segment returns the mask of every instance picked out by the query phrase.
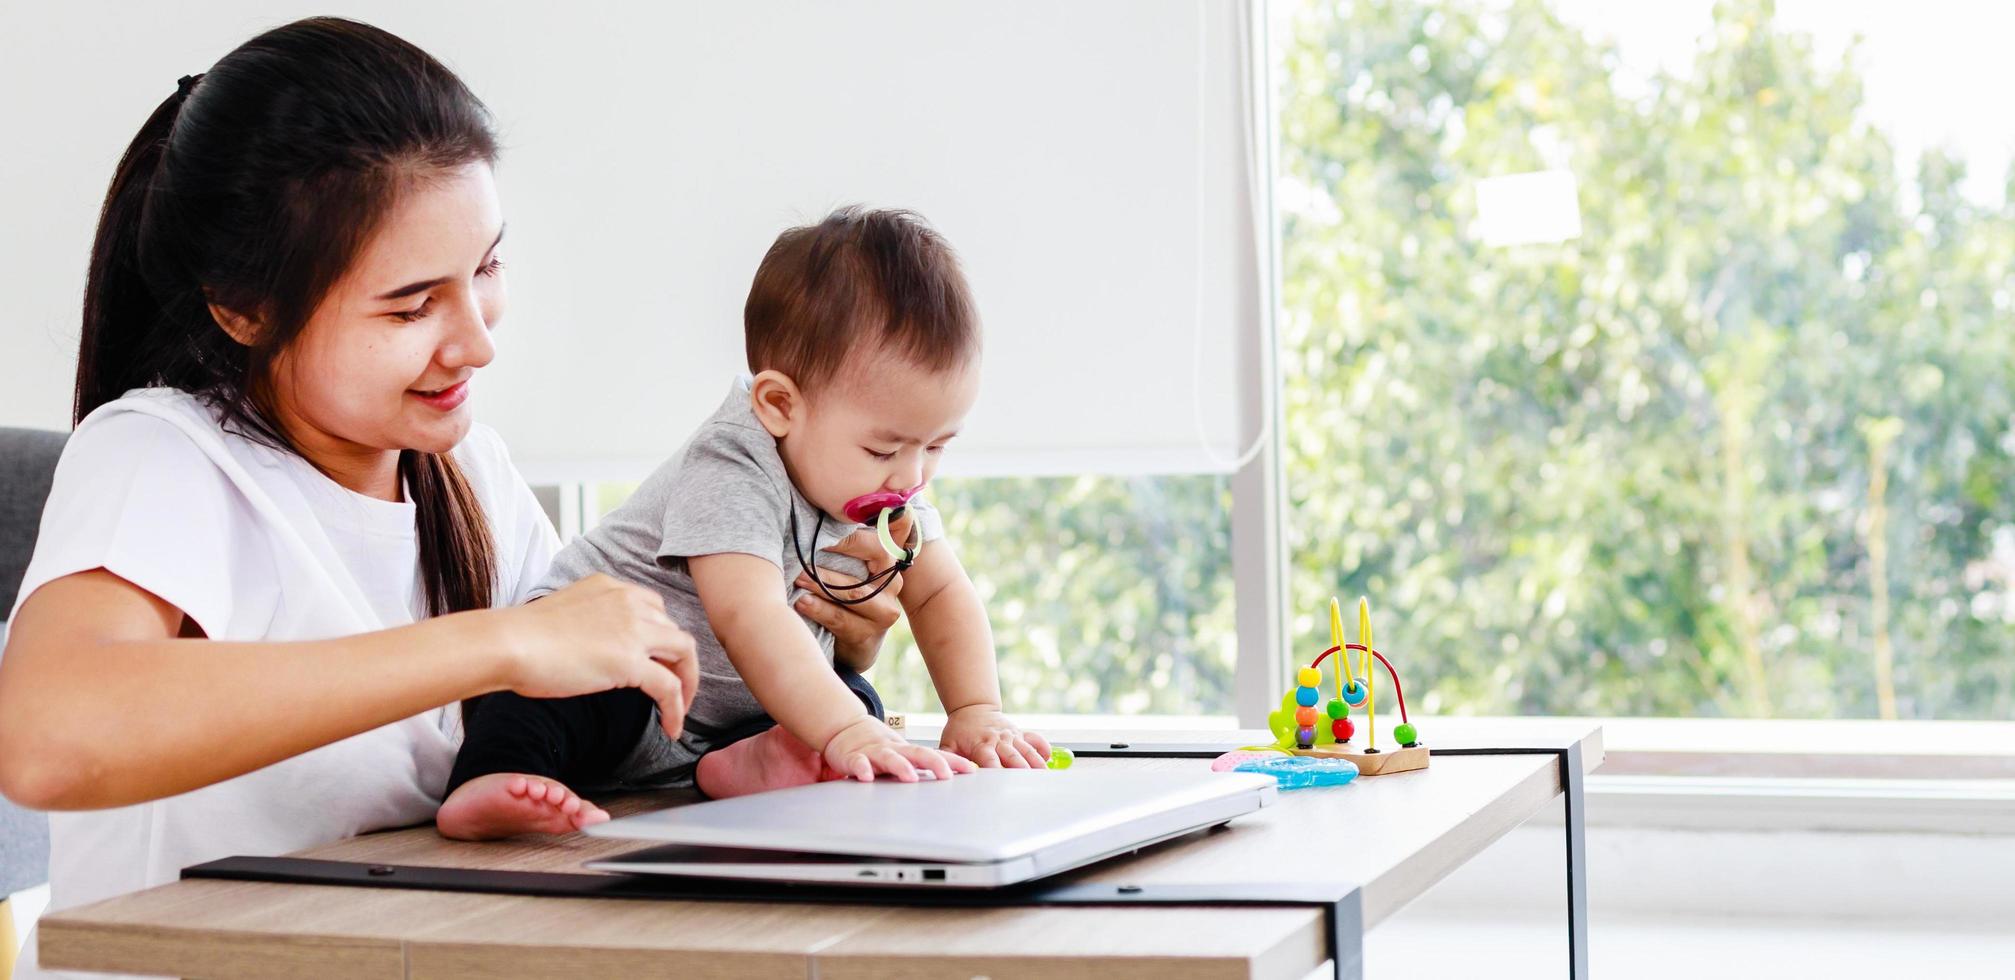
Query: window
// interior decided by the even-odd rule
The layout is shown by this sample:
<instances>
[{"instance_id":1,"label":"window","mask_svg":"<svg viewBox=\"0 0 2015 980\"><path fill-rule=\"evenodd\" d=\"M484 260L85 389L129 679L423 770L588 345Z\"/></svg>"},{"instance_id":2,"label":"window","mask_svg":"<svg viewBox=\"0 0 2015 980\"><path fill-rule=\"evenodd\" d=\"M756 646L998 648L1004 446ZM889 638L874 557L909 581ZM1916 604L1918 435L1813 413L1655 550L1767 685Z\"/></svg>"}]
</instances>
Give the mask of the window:
<instances>
[{"instance_id":1,"label":"window","mask_svg":"<svg viewBox=\"0 0 2015 980\"><path fill-rule=\"evenodd\" d=\"M1745 717L2007 718L2015 711L2015 344L2010 318L2015 216L2003 193L2013 117L1991 109L1993 92L1965 88L1949 60L1971 52L1974 69L1998 72L2007 60L1962 36L1994 37L1985 8L1703 3L1676 35L1698 41L1664 62L1607 41L1610 20L1670 20L1680 5L1364 1L1276 5L1283 287L1280 327L1292 636L1313 636L1327 596L1369 594L1396 661L1427 711ZM1536 174L1569 180L1568 215L1526 238L1487 212L1493 179ZM1957 151L1925 135L1922 117L1958 113L1968 128ZM1846 45L1854 16L1889 48ZM1941 42L1915 50L1896 40L1936 33Z\"/></svg>"}]
</instances>

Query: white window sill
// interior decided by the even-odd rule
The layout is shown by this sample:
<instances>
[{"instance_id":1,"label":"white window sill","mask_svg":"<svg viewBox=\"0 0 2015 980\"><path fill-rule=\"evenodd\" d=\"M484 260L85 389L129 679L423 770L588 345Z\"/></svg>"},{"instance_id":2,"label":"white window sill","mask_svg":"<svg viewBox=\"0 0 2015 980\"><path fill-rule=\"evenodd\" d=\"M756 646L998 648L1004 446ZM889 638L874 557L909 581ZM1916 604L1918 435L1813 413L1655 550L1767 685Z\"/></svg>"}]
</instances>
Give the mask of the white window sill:
<instances>
[{"instance_id":1,"label":"white window sill","mask_svg":"<svg viewBox=\"0 0 2015 980\"><path fill-rule=\"evenodd\" d=\"M1593 826L1690 830L1913 833L1979 835L2015 835L2015 780L1759 778L1597 775L1589 777L1587 819Z\"/></svg>"},{"instance_id":2,"label":"white window sill","mask_svg":"<svg viewBox=\"0 0 2015 980\"><path fill-rule=\"evenodd\" d=\"M1604 773L1639 775L1770 775L1948 779L2015 778L2015 722L1977 721L1779 720L1606 717L1554 718L1600 725L1607 756ZM1036 730L1115 731L1169 735L1171 741L1206 733L1235 734L1242 729L1230 715L1046 715L1015 713L1016 721ZM945 721L942 714L903 711L911 728L935 730ZM1864 760L1867 769L1903 768L1902 772L1817 772L1853 767L1850 760ZM1489 725L1493 718L1450 716L1466 728ZM1504 718L1506 724L1530 724L1539 718ZM1732 772L1756 768L1792 769L1788 772ZM1422 718L1419 722L1425 734L1439 719ZM1631 759L1656 768L1641 770Z\"/></svg>"},{"instance_id":3,"label":"white window sill","mask_svg":"<svg viewBox=\"0 0 2015 980\"><path fill-rule=\"evenodd\" d=\"M1588 821L1595 826L1692 830L1793 831L2015 835L2015 722L1587 718L1602 727L1606 761L1588 780ZM1240 728L1229 716L1017 715L1015 720L1035 731L1060 734L1125 732L1136 742L1194 742L1212 735L1239 742ZM945 720L942 714L907 713L909 735L933 739ZM1424 735L1431 736L1434 719L1418 719ZM1489 723L1486 719L1462 718L1464 728ZM1558 813L1537 819L1558 823Z\"/></svg>"}]
</instances>

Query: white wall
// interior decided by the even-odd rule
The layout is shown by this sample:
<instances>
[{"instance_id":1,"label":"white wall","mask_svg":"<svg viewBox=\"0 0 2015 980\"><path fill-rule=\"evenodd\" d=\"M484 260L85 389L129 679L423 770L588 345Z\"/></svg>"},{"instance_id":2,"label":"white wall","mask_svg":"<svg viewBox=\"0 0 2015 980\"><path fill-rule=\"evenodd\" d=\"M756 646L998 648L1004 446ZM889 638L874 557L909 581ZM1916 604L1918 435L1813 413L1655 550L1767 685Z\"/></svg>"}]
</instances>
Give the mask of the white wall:
<instances>
[{"instance_id":1,"label":"white wall","mask_svg":"<svg viewBox=\"0 0 2015 980\"><path fill-rule=\"evenodd\" d=\"M1238 4L1123 0L994 4L875 0L860 2L513 4L221 0L197 5L96 2L0 5L0 229L0 425L65 426L84 269L97 208L120 150L181 74L199 71L256 31L306 14L335 13L375 23L418 43L457 70L497 114L507 149L498 177L507 215L512 308L499 333L500 358L476 384L478 416L499 427L532 477L635 477L681 441L742 366L739 309L757 260L777 231L849 201L921 209L964 255L987 323L986 387L948 471L1211 469L1198 444L1234 448L1234 330L1256 313ZM1200 399L1206 438L1192 421Z\"/></svg>"}]
</instances>

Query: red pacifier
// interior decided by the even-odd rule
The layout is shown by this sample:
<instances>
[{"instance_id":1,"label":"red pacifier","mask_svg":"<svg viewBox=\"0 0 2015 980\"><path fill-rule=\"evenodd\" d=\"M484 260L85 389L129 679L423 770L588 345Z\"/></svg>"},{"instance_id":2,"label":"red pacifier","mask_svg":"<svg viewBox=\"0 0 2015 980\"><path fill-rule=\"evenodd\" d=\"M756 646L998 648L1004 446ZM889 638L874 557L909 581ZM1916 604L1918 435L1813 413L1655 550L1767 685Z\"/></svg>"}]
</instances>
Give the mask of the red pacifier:
<instances>
[{"instance_id":1,"label":"red pacifier","mask_svg":"<svg viewBox=\"0 0 2015 980\"><path fill-rule=\"evenodd\" d=\"M845 605L853 605L871 600L914 562L921 544L921 526L913 524L911 528L911 545L897 545L890 530L890 522L901 518L909 502L924 488L921 484L906 491L879 491L854 498L843 507L847 519L857 524L873 523L880 545L893 561L892 565L848 588L873 587L867 594L850 598L838 596L824 580L815 564L808 560L798 539L795 506L791 512L791 538L800 564L830 601ZM815 544L823 528L825 515L822 510L812 537Z\"/></svg>"},{"instance_id":2,"label":"red pacifier","mask_svg":"<svg viewBox=\"0 0 2015 980\"><path fill-rule=\"evenodd\" d=\"M915 546L897 545L889 529L890 522L902 518L909 502L924 488L922 484L905 491L878 491L855 498L847 503L844 509L849 520L863 524L870 523L874 525L880 544L899 567L906 569L916 556ZM912 531L913 542L921 529L913 526Z\"/></svg>"},{"instance_id":3,"label":"red pacifier","mask_svg":"<svg viewBox=\"0 0 2015 980\"><path fill-rule=\"evenodd\" d=\"M907 491L879 491L856 497L844 506L844 517L857 524L873 524L883 511L896 511L892 518L899 518L908 501L922 489L922 484Z\"/></svg>"}]
</instances>

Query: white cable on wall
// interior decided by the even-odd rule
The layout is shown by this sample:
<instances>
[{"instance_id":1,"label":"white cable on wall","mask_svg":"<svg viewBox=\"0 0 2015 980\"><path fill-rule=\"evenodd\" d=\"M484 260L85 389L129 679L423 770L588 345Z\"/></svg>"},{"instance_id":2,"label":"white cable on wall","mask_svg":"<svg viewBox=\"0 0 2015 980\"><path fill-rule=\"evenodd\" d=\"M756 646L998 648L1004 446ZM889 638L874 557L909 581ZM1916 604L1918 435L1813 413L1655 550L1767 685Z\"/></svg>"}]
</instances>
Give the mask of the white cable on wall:
<instances>
[{"instance_id":1,"label":"white cable on wall","mask_svg":"<svg viewBox=\"0 0 2015 980\"><path fill-rule=\"evenodd\" d=\"M1245 149L1245 179L1255 267L1263 228L1271 228L1271 173L1264 173L1257 121L1260 106L1252 72L1266 70L1267 59L1254 57L1255 35L1252 29L1252 4L1241 1L1238 22L1239 35L1235 53L1242 143ZM1260 455L1272 436L1273 412L1261 412L1259 429L1249 447L1233 456L1223 454L1212 443L1205 425L1202 384L1205 337L1204 310L1204 276L1207 217L1204 211L1208 195L1198 194L1195 201L1197 267L1192 352L1192 419L1198 447L1215 464L1231 472L1239 471ZM1198 153L1196 159L1199 188L1205 185L1206 115L1208 111L1208 0L1198 0L1196 65ZM1254 315L1264 318L1275 297L1254 267L1252 277L1262 306ZM1265 384L1265 378L1254 378L1252 384Z\"/></svg>"}]
</instances>

